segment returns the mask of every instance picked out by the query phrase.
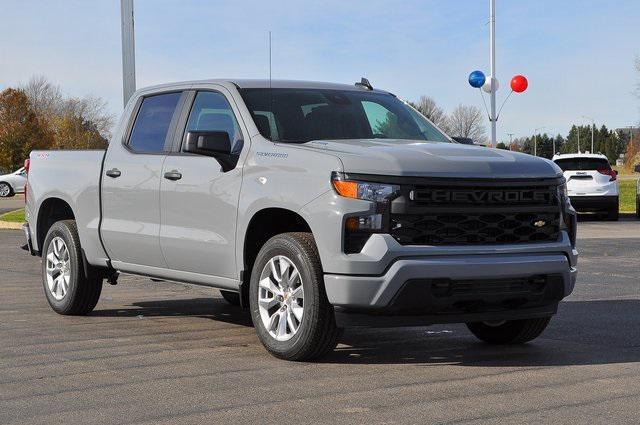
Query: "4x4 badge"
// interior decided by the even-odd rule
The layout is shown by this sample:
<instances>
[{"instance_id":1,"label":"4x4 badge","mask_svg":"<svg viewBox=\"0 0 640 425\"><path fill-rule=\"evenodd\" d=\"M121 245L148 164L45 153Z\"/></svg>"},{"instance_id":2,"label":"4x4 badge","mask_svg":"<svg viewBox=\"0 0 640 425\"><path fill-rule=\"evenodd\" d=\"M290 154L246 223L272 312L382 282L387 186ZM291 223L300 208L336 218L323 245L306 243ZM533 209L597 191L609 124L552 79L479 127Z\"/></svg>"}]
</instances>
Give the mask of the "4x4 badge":
<instances>
[{"instance_id":1,"label":"4x4 badge","mask_svg":"<svg viewBox=\"0 0 640 425\"><path fill-rule=\"evenodd\" d=\"M540 228L546 225L546 222L543 220L539 220L535 222L534 221L534 226Z\"/></svg>"}]
</instances>

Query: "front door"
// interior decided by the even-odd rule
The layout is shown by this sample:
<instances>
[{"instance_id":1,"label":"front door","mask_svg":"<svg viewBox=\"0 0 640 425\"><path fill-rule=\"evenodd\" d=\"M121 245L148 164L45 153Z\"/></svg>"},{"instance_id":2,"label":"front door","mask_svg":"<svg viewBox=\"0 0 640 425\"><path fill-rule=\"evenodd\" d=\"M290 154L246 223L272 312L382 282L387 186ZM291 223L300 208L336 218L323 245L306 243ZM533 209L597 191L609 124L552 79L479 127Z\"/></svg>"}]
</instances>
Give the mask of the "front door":
<instances>
[{"instance_id":1,"label":"front door","mask_svg":"<svg viewBox=\"0 0 640 425\"><path fill-rule=\"evenodd\" d=\"M181 97L180 91L150 96L142 99L128 139L123 143L113 140L117 145L110 146L104 164L102 180L102 208L103 214L101 233L107 252L115 267L127 271L136 271L128 265L138 265L162 268L166 267L159 243L160 215L160 188L163 164L170 146L172 122Z\"/></svg>"},{"instance_id":2,"label":"front door","mask_svg":"<svg viewBox=\"0 0 640 425\"><path fill-rule=\"evenodd\" d=\"M161 184L161 218L160 243L169 268L173 270L234 279L238 279L235 255L235 240L237 208L242 176L239 167L223 173L220 163L215 158L179 152L166 157ZM187 121L182 140L188 131L226 131L229 135L235 151L242 150L243 138L234 111L226 97L219 91L198 91L195 96Z\"/></svg>"}]
</instances>

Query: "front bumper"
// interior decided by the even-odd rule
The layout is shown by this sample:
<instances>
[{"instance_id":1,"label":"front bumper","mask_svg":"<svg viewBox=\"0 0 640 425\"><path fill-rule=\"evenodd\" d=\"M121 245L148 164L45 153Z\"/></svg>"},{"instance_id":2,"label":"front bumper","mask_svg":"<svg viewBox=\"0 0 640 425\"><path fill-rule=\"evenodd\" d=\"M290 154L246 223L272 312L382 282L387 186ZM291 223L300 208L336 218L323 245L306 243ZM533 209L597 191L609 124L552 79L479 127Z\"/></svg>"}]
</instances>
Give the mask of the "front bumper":
<instances>
[{"instance_id":1,"label":"front bumper","mask_svg":"<svg viewBox=\"0 0 640 425\"><path fill-rule=\"evenodd\" d=\"M374 275L336 274L325 274L324 281L329 302L336 307L336 317L340 326L402 326L441 323L454 323L476 321L514 320L549 316L555 314L558 302L573 291L577 275L577 251L571 247L564 231L562 240L553 248L548 244L534 244L536 248L546 245L546 251L518 246L496 248L492 253L487 250L471 252L469 247L432 255L426 250L413 250L414 255L398 255L397 249L410 249L410 247L395 247L386 235L374 235L359 255L375 252L386 260L391 257L382 273ZM383 242L391 248L383 255L379 245Z\"/></svg>"},{"instance_id":2,"label":"front bumper","mask_svg":"<svg viewBox=\"0 0 640 425\"><path fill-rule=\"evenodd\" d=\"M337 275L327 274L324 278L327 295L330 303L335 306L374 310L382 310L392 307L392 303L406 286L408 282L425 281L425 285L435 281L445 281L458 282L463 285L467 281L480 281L489 282L494 279L497 284L510 280L554 276L548 284L559 286L557 301L569 295L575 286L577 271L575 267L570 266L569 261L565 255L558 253L553 254L519 255L494 255L408 258L395 261L383 275L375 276ZM488 285L488 297L493 295ZM479 300L487 297L480 295ZM426 297L425 302L429 301Z\"/></svg>"}]
</instances>

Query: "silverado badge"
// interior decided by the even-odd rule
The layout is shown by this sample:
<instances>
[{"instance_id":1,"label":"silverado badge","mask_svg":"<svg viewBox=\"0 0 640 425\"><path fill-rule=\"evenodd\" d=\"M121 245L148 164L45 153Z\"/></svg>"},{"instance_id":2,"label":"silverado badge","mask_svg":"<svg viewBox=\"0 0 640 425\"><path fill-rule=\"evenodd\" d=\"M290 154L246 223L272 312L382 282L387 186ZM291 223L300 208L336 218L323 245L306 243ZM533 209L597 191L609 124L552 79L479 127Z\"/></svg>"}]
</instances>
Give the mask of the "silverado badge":
<instances>
[{"instance_id":1,"label":"silverado badge","mask_svg":"<svg viewBox=\"0 0 640 425\"><path fill-rule=\"evenodd\" d=\"M545 226L546 224L547 223L543 220L538 220L533 223L535 227L536 227L540 228Z\"/></svg>"}]
</instances>

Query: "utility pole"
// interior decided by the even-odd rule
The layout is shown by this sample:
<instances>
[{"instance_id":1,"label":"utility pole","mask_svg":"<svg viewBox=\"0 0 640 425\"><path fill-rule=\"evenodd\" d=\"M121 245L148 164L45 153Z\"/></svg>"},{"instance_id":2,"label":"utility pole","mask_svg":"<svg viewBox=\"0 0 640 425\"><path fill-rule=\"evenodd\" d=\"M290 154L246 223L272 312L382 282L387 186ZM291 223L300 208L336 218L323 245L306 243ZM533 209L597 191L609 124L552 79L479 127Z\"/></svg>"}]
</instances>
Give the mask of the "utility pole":
<instances>
[{"instance_id":1,"label":"utility pole","mask_svg":"<svg viewBox=\"0 0 640 425\"><path fill-rule=\"evenodd\" d=\"M490 0L490 70L491 86L490 101L491 115L490 119L491 123L491 147L495 147L496 143L496 127L497 123L496 110L496 92L497 84L495 60L495 0Z\"/></svg>"},{"instance_id":2,"label":"utility pole","mask_svg":"<svg viewBox=\"0 0 640 425\"><path fill-rule=\"evenodd\" d=\"M593 155L594 151L594 134L595 122L593 118L586 116L583 115L582 117L588 119L592 121L591 132L591 152Z\"/></svg>"},{"instance_id":3,"label":"utility pole","mask_svg":"<svg viewBox=\"0 0 640 425\"><path fill-rule=\"evenodd\" d=\"M541 126L543 127L539 127L534 130L534 156L537 156L537 135L539 130L546 128L547 127Z\"/></svg>"},{"instance_id":4,"label":"utility pole","mask_svg":"<svg viewBox=\"0 0 640 425\"><path fill-rule=\"evenodd\" d=\"M581 153L580 148L580 126L578 126L577 129L577 133L578 137L577 139L578 149L578 153Z\"/></svg>"},{"instance_id":5,"label":"utility pole","mask_svg":"<svg viewBox=\"0 0 640 425\"><path fill-rule=\"evenodd\" d=\"M123 98L125 106L136 89L135 72L135 44L133 6L133 0L121 0L121 25L122 47L123 92Z\"/></svg>"},{"instance_id":6,"label":"utility pole","mask_svg":"<svg viewBox=\"0 0 640 425\"><path fill-rule=\"evenodd\" d=\"M511 148L513 141L513 137L514 133L508 133L509 137L510 137L509 150L513 150Z\"/></svg>"}]
</instances>

